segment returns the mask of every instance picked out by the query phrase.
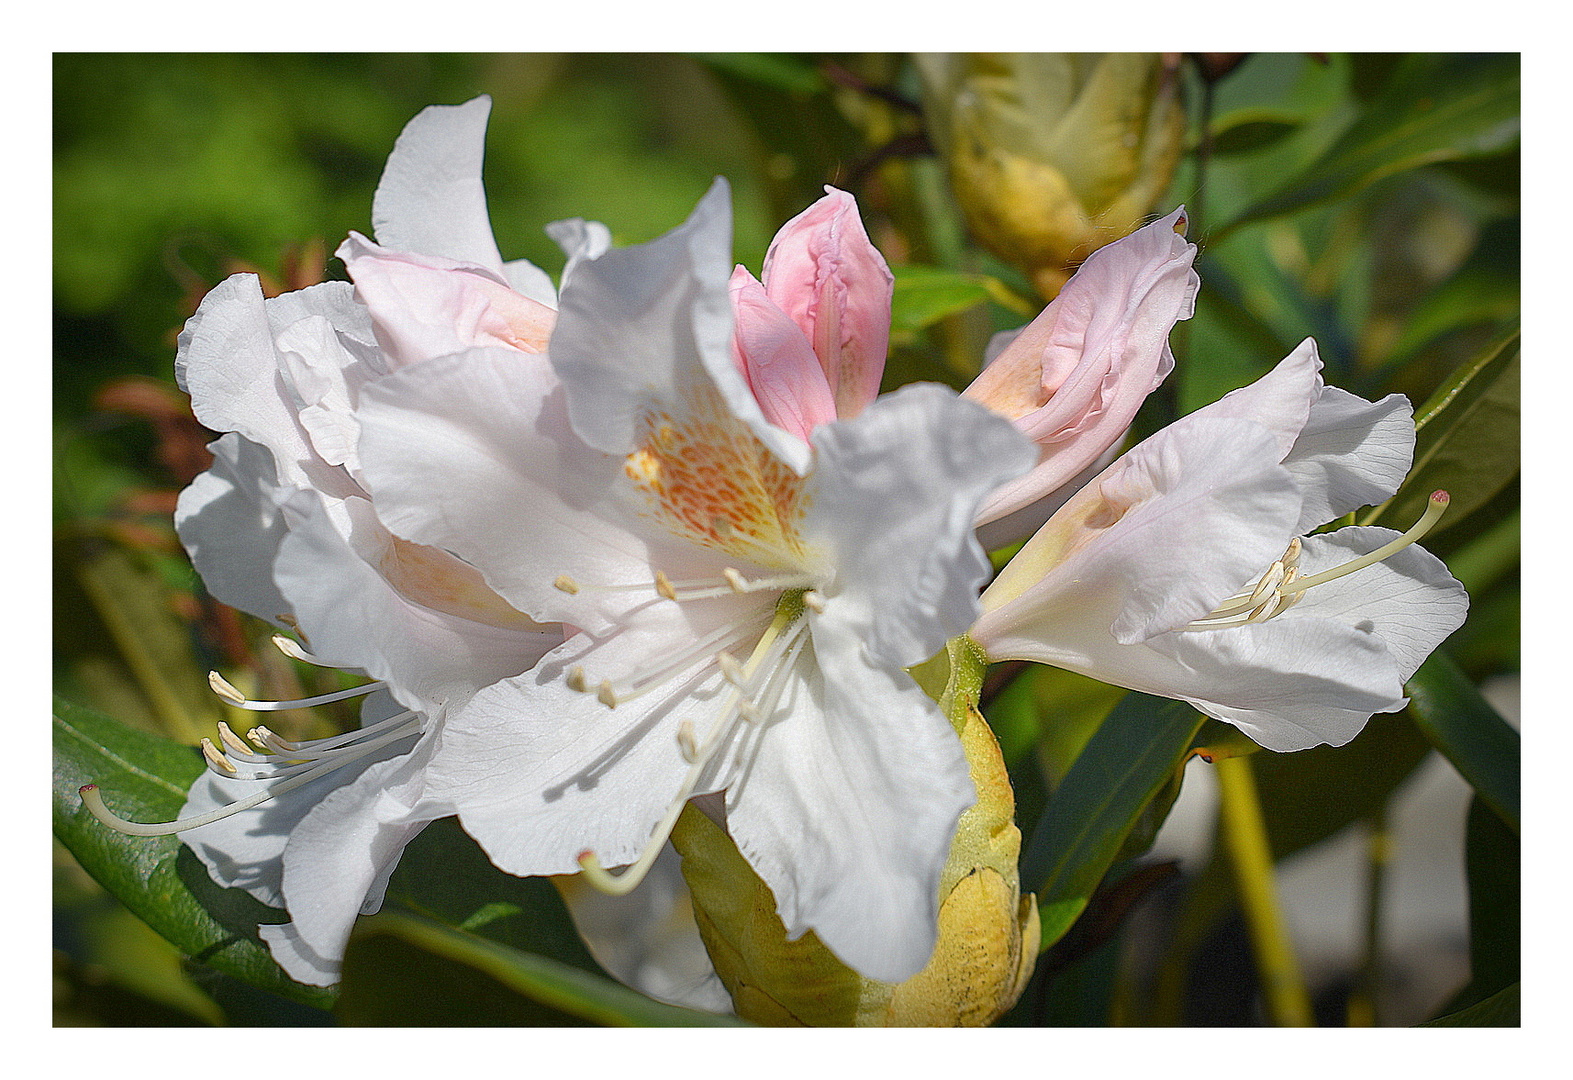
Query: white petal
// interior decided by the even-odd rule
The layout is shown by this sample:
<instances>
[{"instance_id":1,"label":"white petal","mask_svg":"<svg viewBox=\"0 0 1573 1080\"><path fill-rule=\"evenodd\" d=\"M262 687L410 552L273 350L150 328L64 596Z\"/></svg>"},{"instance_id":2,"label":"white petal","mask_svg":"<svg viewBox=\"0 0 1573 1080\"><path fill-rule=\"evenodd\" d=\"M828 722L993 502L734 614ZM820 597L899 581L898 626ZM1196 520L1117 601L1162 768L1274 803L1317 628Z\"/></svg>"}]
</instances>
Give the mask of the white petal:
<instances>
[{"instance_id":1,"label":"white petal","mask_svg":"<svg viewBox=\"0 0 1573 1080\"><path fill-rule=\"evenodd\" d=\"M1304 500L1298 531L1304 533L1358 508L1383 502L1395 492L1409 471L1415 444L1415 430L1408 400L1395 393L1374 404L1338 388L1325 387L1311 409L1308 421L1284 462L1300 486Z\"/></svg>"},{"instance_id":2,"label":"white petal","mask_svg":"<svg viewBox=\"0 0 1573 1080\"><path fill-rule=\"evenodd\" d=\"M374 198L372 216L376 241L388 248L449 258L481 265L501 277L505 273L489 221L482 178L485 132L492 100L484 95L457 106L430 106L413 118L402 132L388 160Z\"/></svg>"},{"instance_id":3,"label":"white petal","mask_svg":"<svg viewBox=\"0 0 1573 1080\"><path fill-rule=\"evenodd\" d=\"M489 585L515 607L543 621L571 621L580 628L600 631L614 624L633 594L591 589L571 598L555 587L556 578L569 573L587 585L630 585L649 581L654 596L653 565L680 579L693 557L667 537L668 551L618 522L624 511L613 501L627 486L622 460L584 447L569 428L562 391L543 358L495 349L479 349L418 364L368 387L360 411L362 461L380 518L395 535L452 552L481 571Z\"/></svg>"},{"instance_id":4,"label":"white petal","mask_svg":"<svg viewBox=\"0 0 1573 1080\"><path fill-rule=\"evenodd\" d=\"M647 422L662 417L681 422L698 414L708 418L718 412L735 417L800 475L808 469L809 451L803 442L767 422L732 357L732 311L729 296L731 217L728 186L719 178L684 225L649 243L613 250L578 265L562 291L559 316L550 347L551 361L565 387L574 431L588 444L611 455L626 456L641 443Z\"/></svg>"},{"instance_id":5,"label":"white petal","mask_svg":"<svg viewBox=\"0 0 1573 1080\"><path fill-rule=\"evenodd\" d=\"M568 258L561 277L563 285L567 284L577 267L583 262L601 257L611 247L611 237L609 228L601 222L575 218L552 222L545 227L545 231L560 247Z\"/></svg>"},{"instance_id":6,"label":"white petal","mask_svg":"<svg viewBox=\"0 0 1573 1080\"><path fill-rule=\"evenodd\" d=\"M789 938L811 930L843 961L870 979L901 982L926 966L936 941L939 883L959 816L976 798L960 742L935 704L901 670L870 661L855 632L831 619L813 617L813 654L799 659L799 677L780 717L761 731L756 755L727 793L727 828L744 857L774 892Z\"/></svg>"},{"instance_id":7,"label":"white petal","mask_svg":"<svg viewBox=\"0 0 1573 1080\"><path fill-rule=\"evenodd\" d=\"M300 494L290 505L296 521L281 546L274 574L316 656L333 666L360 669L388 683L406 706L427 711L464 700L479 687L527 669L563 640L561 629L542 626L515 611L484 586L477 571L444 552L396 540L381 525L365 499L331 506L309 492Z\"/></svg>"},{"instance_id":8,"label":"white petal","mask_svg":"<svg viewBox=\"0 0 1573 1080\"><path fill-rule=\"evenodd\" d=\"M280 625L279 616L291 614L290 606L275 585L270 571L287 528L279 505L292 491L275 483L273 458L266 448L231 432L208 446L214 457L213 465L179 494L174 519L177 532L209 593L224 603Z\"/></svg>"},{"instance_id":9,"label":"white petal","mask_svg":"<svg viewBox=\"0 0 1573 1080\"><path fill-rule=\"evenodd\" d=\"M571 639L529 673L488 686L445 719L442 756L433 764L430 793L454 804L465 828L502 870L521 875L574 873L581 853L592 850L607 868L633 863L645 849L656 826L672 806L690 769L677 733L686 720L702 743L718 723L731 720L725 684L711 655L697 657L646 695L607 708L592 692L570 690L565 679L571 667L582 667L592 688L605 679L619 681L670 658L673 651L714 627L692 624L695 605L657 604L628 617L620 632L599 642L584 634ZM710 771L718 775L730 768L721 754ZM732 598L725 605L758 604L758 598ZM699 788L700 794L719 786L712 779Z\"/></svg>"},{"instance_id":10,"label":"white petal","mask_svg":"<svg viewBox=\"0 0 1573 1080\"><path fill-rule=\"evenodd\" d=\"M1180 627L1204 615L1236 590L1253 582L1285 551L1301 501L1289 473L1278 465L1277 436L1263 426L1239 419L1215 419L1196 412L1141 443L1071 498L1009 563L983 596L984 613L972 635L998 660L1040 641L1051 650L1064 638L1102 637L1128 644Z\"/></svg>"},{"instance_id":11,"label":"white petal","mask_svg":"<svg viewBox=\"0 0 1573 1080\"><path fill-rule=\"evenodd\" d=\"M1392 655L1402 678L1406 682L1430 653L1464 623L1468 608L1467 594L1442 561L1420 547L1411 545L1377 564L1307 590L1304 599L1284 617L1333 619L1378 635ZM1300 574L1305 578L1348 562L1385 544L1399 535L1392 530L1372 527L1349 527L1303 540Z\"/></svg>"},{"instance_id":12,"label":"white petal","mask_svg":"<svg viewBox=\"0 0 1573 1080\"><path fill-rule=\"evenodd\" d=\"M426 737L415 749L397 758L372 765L357 780L326 795L292 831L283 858L282 886L286 907L292 918L289 931L262 931L281 964L293 960L317 969L316 980L336 981L336 973L356 917L377 911L388 880L405 847L427 824L452 810L424 798L424 779L434 740Z\"/></svg>"},{"instance_id":13,"label":"white petal","mask_svg":"<svg viewBox=\"0 0 1573 1080\"><path fill-rule=\"evenodd\" d=\"M838 617L858 627L870 652L892 666L912 665L929 657L972 622L977 610L976 595L991 568L971 529L979 501L1003 479L1028 469L1036 456L1030 444L1004 419L938 385L919 383L878 399L856 418L819 426L812 435L817 459L809 483L802 531L835 576L819 590L841 612Z\"/></svg>"},{"instance_id":14,"label":"white petal","mask_svg":"<svg viewBox=\"0 0 1573 1080\"><path fill-rule=\"evenodd\" d=\"M1220 399L1189 414L1194 417L1248 419L1272 430L1278 443L1277 461L1287 456L1306 425L1312 408L1322 391L1321 364L1314 339L1307 338L1269 372L1248 386L1231 391Z\"/></svg>"},{"instance_id":15,"label":"white petal","mask_svg":"<svg viewBox=\"0 0 1573 1080\"><path fill-rule=\"evenodd\" d=\"M270 801L180 834L219 885L244 889L267 906L285 907L282 889L283 855L292 833L329 793L356 783L373 764L401 757L412 751L411 741L397 742ZM263 782L226 778L208 769L195 780L178 817L193 817L255 795ZM369 696L362 710L364 726L403 711L385 692ZM362 897L356 896L352 904L358 908Z\"/></svg>"},{"instance_id":16,"label":"white petal","mask_svg":"<svg viewBox=\"0 0 1573 1080\"><path fill-rule=\"evenodd\" d=\"M718 1014L732 1013L732 1002L710 961L693 916L692 900L681 873L681 860L667 843L641 884L625 896L612 896L595 889L578 876L559 878L557 883L577 931L599 964L623 983L661 1001Z\"/></svg>"}]
</instances>

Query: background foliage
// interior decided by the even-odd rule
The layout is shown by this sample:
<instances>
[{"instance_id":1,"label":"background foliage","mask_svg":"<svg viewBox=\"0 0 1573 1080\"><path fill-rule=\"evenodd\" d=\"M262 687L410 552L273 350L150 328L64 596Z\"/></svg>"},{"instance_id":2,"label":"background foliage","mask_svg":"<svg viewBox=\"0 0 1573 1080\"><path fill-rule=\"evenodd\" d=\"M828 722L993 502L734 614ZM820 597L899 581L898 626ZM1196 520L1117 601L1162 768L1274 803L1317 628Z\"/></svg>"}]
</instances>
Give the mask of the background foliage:
<instances>
[{"instance_id":1,"label":"background foliage","mask_svg":"<svg viewBox=\"0 0 1573 1080\"><path fill-rule=\"evenodd\" d=\"M263 646L267 634L207 599L168 527L175 492L205 465L205 441L172 384L173 337L202 294L235 268L257 268L276 289L343 274L327 254L350 229L368 229L371 193L396 133L422 106L493 95L486 180L500 250L556 270L562 260L539 226L567 215L605 220L619 245L646 240L680 223L717 173L734 184L737 259L757 271L770 234L831 182L853 191L899 279L889 385L921 377L966 385L992 332L1020 325L1042 305L1025 275L972 241L925 134L912 63L892 55L57 55L55 61L54 290L56 833L54 985L58 1024L695 1023L707 1018L653 1004L608 981L572 934L551 886L497 874L458 829L429 829L403 861L386 915L362 922L338 997L283 981L246 929L267 916L215 888L180 844L104 836L76 807L76 785L103 779L152 817L168 816L200 762L188 747L226 716L203 679L211 667L262 696L295 696L334 676L297 667ZM1454 508L1427 543L1471 590L1471 618L1414 680L1410 710L1377 718L1353 744L1290 755L1251 754L1223 728L1176 707L1046 669L994 671L984 701L1016 780L1025 887L1040 892L1048 951L1009 1024L1283 1023L1263 980L1270 966L1244 929L1250 893L1230 855L1230 817L1198 866L1144 856L1180 791L1184 758L1195 747L1250 771L1271 859L1287 860L1356 830L1379 840L1404 782L1440 753L1477 793L1466 827L1469 921L1457 931L1470 963L1447 993L1404 994L1385 947L1382 845L1373 842L1351 926L1360 960L1315 981L1315 1021L1517 1023L1518 740L1478 687L1518 674L1518 62L1516 56L1264 55L1186 59L1177 70L1187 126L1182 160L1156 212L1187 202L1204 286L1195 315L1173 338L1179 366L1137 422L1145 432L1263 374L1305 336L1316 336L1331 382L1369 397L1407 393L1421 423L1416 475L1390 504L1360 517L1405 528L1430 489L1451 489ZM308 737L345 716L277 714L285 737Z\"/></svg>"}]
</instances>

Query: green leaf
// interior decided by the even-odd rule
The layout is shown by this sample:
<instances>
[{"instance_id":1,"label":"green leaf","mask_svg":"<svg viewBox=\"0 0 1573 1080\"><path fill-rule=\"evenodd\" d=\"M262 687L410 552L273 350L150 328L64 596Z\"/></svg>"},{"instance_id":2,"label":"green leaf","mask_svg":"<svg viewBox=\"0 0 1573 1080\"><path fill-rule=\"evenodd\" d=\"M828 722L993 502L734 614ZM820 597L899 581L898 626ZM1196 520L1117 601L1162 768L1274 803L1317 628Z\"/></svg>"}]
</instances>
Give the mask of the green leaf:
<instances>
[{"instance_id":1,"label":"green leaf","mask_svg":"<svg viewBox=\"0 0 1573 1080\"><path fill-rule=\"evenodd\" d=\"M54 707L53 821L55 834L87 871L130 910L187 955L218 970L305 1004L326 1009L334 999L331 991L294 982L275 964L258 934L258 924L286 921L286 915L257 901L243 890L220 888L178 836L146 837L124 835L100 823L83 807L78 788L90 783L99 784L109 808L135 821L171 820L178 815L190 785L205 766L194 749L154 735L137 731L101 714L56 699Z\"/></svg>"},{"instance_id":2,"label":"green leaf","mask_svg":"<svg viewBox=\"0 0 1573 1080\"><path fill-rule=\"evenodd\" d=\"M465 931L412 915L386 913L359 921L347 951L337 1015L343 1023L359 1025L478 1026L516 1025L691 1026L738 1026L742 1021L659 1003L610 980L543 956L527 953Z\"/></svg>"},{"instance_id":3,"label":"green leaf","mask_svg":"<svg viewBox=\"0 0 1573 1080\"><path fill-rule=\"evenodd\" d=\"M1319 159L1276 191L1249 206L1214 237L1248 222L1288 213L1319 202L1352 195L1379 180L1410 168L1494 154L1513 147L1519 136L1519 59L1514 54L1468 55L1416 54L1407 56L1394 71L1384 90L1361 111L1358 118Z\"/></svg>"},{"instance_id":4,"label":"green leaf","mask_svg":"<svg viewBox=\"0 0 1573 1080\"><path fill-rule=\"evenodd\" d=\"M1420 1027L1521 1027L1520 1008L1521 984L1516 982L1488 998L1461 1010L1418 1025Z\"/></svg>"},{"instance_id":5,"label":"green leaf","mask_svg":"<svg viewBox=\"0 0 1573 1080\"><path fill-rule=\"evenodd\" d=\"M1360 523L1406 529L1420 517L1433 490L1447 490L1452 501L1432 535L1459 523L1508 485L1520 471L1520 334L1517 330L1461 367L1415 414L1416 438L1414 466L1393 497L1367 514Z\"/></svg>"},{"instance_id":6,"label":"green leaf","mask_svg":"<svg viewBox=\"0 0 1573 1080\"><path fill-rule=\"evenodd\" d=\"M978 276L934 267L907 265L894 268L895 282L892 303L892 331L896 333L921 330L945 317L968 309L987 300L988 292Z\"/></svg>"},{"instance_id":7,"label":"green leaf","mask_svg":"<svg viewBox=\"0 0 1573 1080\"><path fill-rule=\"evenodd\" d=\"M1428 658L1404 687L1411 700L1408 711L1427 738L1450 762L1479 795L1516 833L1520 827L1520 736L1483 697L1470 679L1447 654L1437 651Z\"/></svg>"},{"instance_id":8,"label":"green leaf","mask_svg":"<svg viewBox=\"0 0 1573 1080\"><path fill-rule=\"evenodd\" d=\"M1237 110L1215 121L1211 151L1215 154L1230 154L1250 152L1273 144L1299 129L1302 119L1299 115L1285 110L1262 108Z\"/></svg>"},{"instance_id":9,"label":"green leaf","mask_svg":"<svg viewBox=\"0 0 1573 1080\"><path fill-rule=\"evenodd\" d=\"M1044 812L1023 853L1021 867L1023 891L1037 893L1045 948L1057 941L1074 923L1147 805L1164 787L1183 760L1203 720L1188 704L1131 692L1117 705L1086 745L1048 801Z\"/></svg>"},{"instance_id":10,"label":"green leaf","mask_svg":"<svg viewBox=\"0 0 1573 1080\"><path fill-rule=\"evenodd\" d=\"M555 885L546 877L518 877L499 870L453 817L432 822L408 845L389 883L386 904L518 950L529 952L601 976L605 974L581 941Z\"/></svg>"},{"instance_id":11,"label":"green leaf","mask_svg":"<svg viewBox=\"0 0 1573 1080\"><path fill-rule=\"evenodd\" d=\"M1474 1003L1519 981L1521 974L1521 856L1519 836L1477 796L1471 802L1466 825L1465 846L1469 907L1471 981L1455 1000L1455 1007Z\"/></svg>"}]
</instances>

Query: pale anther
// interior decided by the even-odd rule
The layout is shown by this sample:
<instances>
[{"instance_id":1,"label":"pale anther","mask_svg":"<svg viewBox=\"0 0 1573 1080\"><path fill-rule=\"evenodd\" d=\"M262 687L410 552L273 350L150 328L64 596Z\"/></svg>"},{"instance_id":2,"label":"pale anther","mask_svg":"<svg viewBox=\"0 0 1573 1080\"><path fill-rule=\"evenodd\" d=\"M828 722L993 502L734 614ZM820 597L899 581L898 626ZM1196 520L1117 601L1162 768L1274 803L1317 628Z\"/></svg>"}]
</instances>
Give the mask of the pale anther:
<instances>
[{"instance_id":1,"label":"pale anther","mask_svg":"<svg viewBox=\"0 0 1573 1080\"><path fill-rule=\"evenodd\" d=\"M309 652L295 640L283 634L274 634L271 639L275 647L283 654L293 659L318 666L329 667L336 666L326 664Z\"/></svg>"},{"instance_id":2,"label":"pale anther","mask_svg":"<svg viewBox=\"0 0 1573 1080\"><path fill-rule=\"evenodd\" d=\"M249 754L253 752L252 747L238 737L225 722L221 721L217 725L221 740L227 748L238 753Z\"/></svg>"},{"instance_id":3,"label":"pale anther","mask_svg":"<svg viewBox=\"0 0 1573 1080\"><path fill-rule=\"evenodd\" d=\"M204 756L211 766L217 769L232 775L238 774L238 769L214 745L210 739L204 737L201 741L201 749Z\"/></svg>"},{"instance_id":4,"label":"pale anther","mask_svg":"<svg viewBox=\"0 0 1573 1080\"><path fill-rule=\"evenodd\" d=\"M554 585L558 590L571 595L576 594L580 591L580 587L576 581L567 575L561 575L554 580Z\"/></svg>"},{"instance_id":5,"label":"pale anther","mask_svg":"<svg viewBox=\"0 0 1573 1080\"><path fill-rule=\"evenodd\" d=\"M826 609L826 601L822 594L814 590L807 590L802 595L803 606L821 615Z\"/></svg>"},{"instance_id":6,"label":"pale anther","mask_svg":"<svg viewBox=\"0 0 1573 1080\"><path fill-rule=\"evenodd\" d=\"M748 582L737 569L729 567L723 570L723 576L733 591L739 593L744 593L748 591Z\"/></svg>"},{"instance_id":7,"label":"pale anther","mask_svg":"<svg viewBox=\"0 0 1573 1080\"><path fill-rule=\"evenodd\" d=\"M579 692L588 692L589 686L583 666L576 666L569 670L565 678L565 684L572 690Z\"/></svg>"},{"instance_id":8,"label":"pale anther","mask_svg":"<svg viewBox=\"0 0 1573 1080\"><path fill-rule=\"evenodd\" d=\"M209 685L214 693L232 704L243 705L246 700L245 696L217 671L210 671L208 678Z\"/></svg>"},{"instance_id":9,"label":"pale anther","mask_svg":"<svg viewBox=\"0 0 1573 1080\"><path fill-rule=\"evenodd\" d=\"M684 760L690 764L696 763L698 756L698 747L692 721L685 720L680 723L677 734L677 740Z\"/></svg>"},{"instance_id":10,"label":"pale anther","mask_svg":"<svg viewBox=\"0 0 1573 1080\"><path fill-rule=\"evenodd\" d=\"M598 685L597 695L598 700L609 708L615 708L618 703L618 699L614 688L610 680L604 680Z\"/></svg>"},{"instance_id":11,"label":"pale anther","mask_svg":"<svg viewBox=\"0 0 1573 1080\"><path fill-rule=\"evenodd\" d=\"M731 654L725 651L721 651L716 656L716 661L725 679L733 686L741 690L745 688L745 676L742 667Z\"/></svg>"},{"instance_id":12,"label":"pale anther","mask_svg":"<svg viewBox=\"0 0 1573 1080\"><path fill-rule=\"evenodd\" d=\"M677 601L677 594L669 578L664 571L657 571L655 578L655 584L657 593L668 600Z\"/></svg>"}]
</instances>

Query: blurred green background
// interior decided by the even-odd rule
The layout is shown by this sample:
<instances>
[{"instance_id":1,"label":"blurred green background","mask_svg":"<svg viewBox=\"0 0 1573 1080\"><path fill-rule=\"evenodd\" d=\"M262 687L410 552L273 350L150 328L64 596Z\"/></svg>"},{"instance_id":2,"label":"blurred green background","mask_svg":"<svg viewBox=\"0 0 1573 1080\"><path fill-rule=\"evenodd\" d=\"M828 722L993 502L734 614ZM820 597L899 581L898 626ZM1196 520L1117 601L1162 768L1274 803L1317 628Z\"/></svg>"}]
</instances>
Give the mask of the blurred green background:
<instances>
[{"instance_id":1,"label":"blurred green background","mask_svg":"<svg viewBox=\"0 0 1573 1080\"><path fill-rule=\"evenodd\" d=\"M372 191L399 129L425 105L493 96L485 180L502 255L529 258L555 274L563 260L540 226L574 215L607 222L618 245L648 240L681 222L717 174L733 183L736 257L756 273L772 232L832 183L852 191L898 278L889 385L921 377L967 384L993 331L1021 325L1043 305L1029 267L976 238L976 197L956 198L936 134L945 107L903 55L261 55L57 54L54 67L54 319L55 689L66 699L189 744L225 717L204 686L208 668L247 672L253 685L280 686L306 677L263 648L267 635L207 600L168 527L175 492L204 466L201 433L173 389L174 336L203 293L235 269L255 269L276 290L344 274L329 254L350 229L368 232ZM1419 406L1459 372L1477 371L1460 407L1439 419L1430 475L1452 484L1456 507L1427 546L1448 560L1473 594L1472 616L1447 649L1473 684L1516 675L1518 662L1517 346L1491 352L1514 333L1519 306L1518 62L1516 56L1267 55L1174 57L1154 67L1179 111L1175 168L1140 178L1162 193L1116 229L1187 202L1204 286L1195 318L1175 332L1176 373L1137 421L1147 431L1263 374L1305 336L1316 336L1330 382L1370 397L1399 390ZM191 963L116 903L56 845L55 992L58 1024L327 1023L330 1016ZM1126 933L1070 959L1036 983L1017 1023L1250 1023L1259 1019L1249 964L1198 980L1192 955ZM1281 855L1372 823L1428 751L1411 725L1375 749L1291 756L1264 767L1284 797L1274 852ZM1017 779L1023 832L1112 701L1103 689L1038 674L991 715ZM1193 938L1227 932L1230 898L1207 868L1152 904L1193 923ZM1338 787L1373 752L1391 760L1363 791L1310 825L1292 793ZM1367 933L1365 967L1335 972L1321 1022L1342 1023L1381 951ZM1125 128L1089 127L1070 144L1089 156L1098 140L1148 139L1140 110ZM1051 141L1029 132L993 149L1030 158ZM1407 527L1417 493L1404 491L1382 523ZM1389 1016L1423 1020L1445 1002L1395 1003ZM1516 895L1499 899L1493 947L1501 948ZM1460 940L1483 949L1482 927L1459 924ZM1038 69L1025 61L1006 73L1021 82ZM1047 129L1062 118L1028 110Z\"/></svg>"}]
</instances>

